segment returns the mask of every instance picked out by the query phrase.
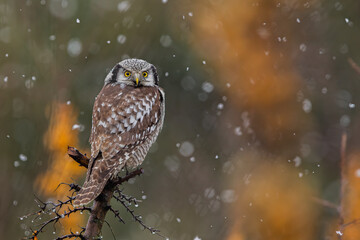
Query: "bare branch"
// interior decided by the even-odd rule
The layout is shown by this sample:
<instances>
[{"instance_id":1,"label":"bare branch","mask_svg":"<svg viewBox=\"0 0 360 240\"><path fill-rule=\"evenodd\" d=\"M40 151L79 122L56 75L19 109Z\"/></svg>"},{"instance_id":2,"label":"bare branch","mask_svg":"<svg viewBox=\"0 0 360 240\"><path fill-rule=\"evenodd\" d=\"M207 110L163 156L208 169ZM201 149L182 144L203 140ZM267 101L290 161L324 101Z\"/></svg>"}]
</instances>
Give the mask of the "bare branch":
<instances>
[{"instance_id":1,"label":"bare branch","mask_svg":"<svg viewBox=\"0 0 360 240\"><path fill-rule=\"evenodd\" d=\"M37 198L36 199L39 209L38 211L31 213L20 218L21 220L31 216L35 216L34 220L43 215L54 215L50 219L40 224L37 230L32 230L32 236L26 239L31 239L38 240L37 236L44 231L44 230L48 225L53 224L55 229L56 224L66 217L70 217L73 213L78 212L89 211L90 215L86 227L79 233L74 233L70 231L70 234L64 235L57 238L55 240L70 239L90 240L101 239L100 233L104 222L108 224L115 240L115 237L110 225L105 221L105 217L109 209L120 222L125 223L121 217L119 211L110 206L110 201L113 196L118 201L119 201L138 223L152 233L162 237L164 237L158 233L160 231L147 226L141 221L141 216L135 215L134 211L129 208L127 204L137 204L142 201L131 196L125 195L118 189L118 185L128 181L133 178L142 174L144 170L140 168L126 174L124 177L118 176L108 182L100 195L95 199L92 208L83 206L84 207L73 208L72 202L75 198L72 195L81 189L79 185L72 183L60 183L57 188L62 185L66 185L70 188L71 196L68 196L65 201L58 200L55 202L44 202ZM85 154L83 154L73 147L68 147L68 155L81 166L87 168L90 160ZM64 206L68 206L66 210L62 210ZM115 190L118 196L114 196L114 192Z\"/></svg>"},{"instance_id":2,"label":"bare branch","mask_svg":"<svg viewBox=\"0 0 360 240\"><path fill-rule=\"evenodd\" d=\"M109 225L108 221L105 220L105 222L109 228L112 234L114 240L116 240L115 234L114 233L112 229L110 223Z\"/></svg>"},{"instance_id":3,"label":"bare branch","mask_svg":"<svg viewBox=\"0 0 360 240\"><path fill-rule=\"evenodd\" d=\"M85 155L84 155L77 150L76 148L68 146L68 152L67 152L70 157L82 166L86 168L88 167L88 164L90 159Z\"/></svg>"},{"instance_id":4,"label":"bare branch","mask_svg":"<svg viewBox=\"0 0 360 240\"><path fill-rule=\"evenodd\" d=\"M359 74L360 74L360 66L357 64L355 62L352 58L348 58L348 62L353 69Z\"/></svg>"},{"instance_id":5,"label":"bare branch","mask_svg":"<svg viewBox=\"0 0 360 240\"><path fill-rule=\"evenodd\" d=\"M66 217L68 217L72 214L76 212L80 212L87 211L91 212L92 211L91 208L86 207L82 207L73 209L68 208L68 211L64 211L64 213L60 214L56 211L54 213L55 215L56 216L41 224L41 225L39 229L35 231L33 231L33 236L28 239L34 239L39 233L43 232L44 228L50 224L52 223L56 224L58 222L62 219Z\"/></svg>"},{"instance_id":6,"label":"bare branch","mask_svg":"<svg viewBox=\"0 0 360 240\"><path fill-rule=\"evenodd\" d=\"M122 219L120 215L118 210L114 210L110 205L109 211L110 209L111 213L112 211L115 217L116 218L121 222L124 224L125 224L124 220Z\"/></svg>"},{"instance_id":7,"label":"bare branch","mask_svg":"<svg viewBox=\"0 0 360 240\"><path fill-rule=\"evenodd\" d=\"M345 132L342 134L341 143L340 155L341 157L340 161L341 177L340 196L340 210L339 215L340 227L340 231L343 232L344 228L344 202L343 200L345 196L346 187L347 183L346 176L346 169L347 171L346 164L346 151L347 139L347 135ZM340 240L342 239L342 235L338 233L338 239Z\"/></svg>"},{"instance_id":8,"label":"bare branch","mask_svg":"<svg viewBox=\"0 0 360 240\"><path fill-rule=\"evenodd\" d=\"M150 227L149 227L140 219L143 218L139 215L136 215L134 212L134 210L130 209L126 203L122 198L121 195L121 193L118 188L114 191L120 196L115 196L114 194L113 198L114 198L124 206L125 208L130 214L136 222L138 222L143 228L148 230L153 234L155 234L163 238L165 238L163 235L159 234L160 231L154 228Z\"/></svg>"},{"instance_id":9,"label":"bare branch","mask_svg":"<svg viewBox=\"0 0 360 240\"><path fill-rule=\"evenodd\" d=\"M61 236L55 239L57 240L70 239L75 238L75 240L78 239L82 240L86 240L86 238L81 234L84 232L84 228L80 233L74 233L70 231L70 234Z\"/></svg>"},{"instance_id":10,"label":"bare branch","mask_svg":"<svg viewBox=\"0 0 360 240\"><path fill-rule=\"evenodd\" d=\"M336 210L338 214L339 212L340 214L340 206L337 205L329 201L322 199L314 197L310 198L315 202L325 207L331 208Z\"/></svg>"}]
</instances>

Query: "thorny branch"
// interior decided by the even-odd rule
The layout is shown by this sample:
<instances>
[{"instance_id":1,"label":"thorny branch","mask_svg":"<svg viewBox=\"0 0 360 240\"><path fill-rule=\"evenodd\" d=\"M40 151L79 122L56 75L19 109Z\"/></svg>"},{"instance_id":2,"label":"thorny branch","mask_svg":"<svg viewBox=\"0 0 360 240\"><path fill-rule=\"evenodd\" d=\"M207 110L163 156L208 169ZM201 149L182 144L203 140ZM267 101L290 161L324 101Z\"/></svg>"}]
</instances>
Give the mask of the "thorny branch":
<instances>
[{"instance_id":1,"label":"thorny branch","mask_svg":"<svg viewBox=\"0 0 360 240\"><path fill-rule=\"evenodd\" d=\"M58 237L56 240L69 239L77 239L82 240L99 239L99 235L102 227L102 223L106 222L111 229L110 225L105 220L106 211L110 210L119 221L125 224L124 220L121 217L119 211L113 208L110 204L110 199L112 198L121 203L130 214L134 220L140 224L143 228L148 230L152 233L164 237L159 234L159 230L146 226L142 220L140 215L136 215L129 207L133 202L136 205L142 201L133 197L125 195L117 186L143 173L143 169L137 169L122 177L119 176L109 181L100 196L94 201L93 207L81 207L73 208L72 203L74 199L73 194L81 189L79 185L72 183L60 183L58 187L62 185L67 185L71 193L65 201L58 200L55 202L50 201L44 202L36 197L36 201L40 210L31 213L20 218L20 220L30 217L34 217L33 221L38 220L41 216L52 215L50 219L41 223L36 230L32 230L32 236L24 239L30 239L37 240L40 233L44 232L45 228L53 223L54 226L66 217L70 217L73 213L86 211L90 213L89 221L86 227L80 232L73 233L71 230L69 234ZM87 156L83 154L73 147L68 147L68 155L81 166L87 168L90 160Z\"/></svg>"},{"instance_id":2,"label":"thorny branch","mask_svg":"<svg viewBox=\"0 0 360 240\"><path fill-rule=\"evenodd\" d=\"M84 230L84 229L79 233L75 233L71 232L70 234L61 236L61 237L56 238L56 240L71 239L73 238L82 240L86 240L84 236L82 234Z\"/></svg>"},{"instance_id":3,"label":"thorny branch","mask_svg":"<svg viewBox=\"0 0 360 240\"><path fill-rule=\"evenodd\" d=\"M164 238L165 237L158 233L160 232L160 231L154 228L146 226L142 220L140 219L143 218L139 215L134 214L134 210L130 209L129 204L129 200L123 197L121 191L117 188L115 191L115 193L119 194L117 196L115 195L112 197L114 198L123 205L130 214L134 220L140 224L143 228L149 230L152 234L156 234ZM131 200L130 201L134 201L136 205L137 203L137 202L133 200ZM128 204L126 203L127 201L128 203Z\"/></svg>"}]
</instances>

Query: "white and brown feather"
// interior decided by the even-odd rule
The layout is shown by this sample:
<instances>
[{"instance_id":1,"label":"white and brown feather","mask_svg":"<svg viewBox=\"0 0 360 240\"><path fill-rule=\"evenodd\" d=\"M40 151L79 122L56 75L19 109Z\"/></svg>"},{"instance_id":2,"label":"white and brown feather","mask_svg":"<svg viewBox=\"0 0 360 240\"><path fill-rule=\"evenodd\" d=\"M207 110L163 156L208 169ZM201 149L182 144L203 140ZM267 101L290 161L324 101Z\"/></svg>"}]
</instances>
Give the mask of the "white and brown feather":
<instances>
[{"instance_id":1,"label":"white and brown feather","mask_svg":"<svg viewBox=\"0 0 360 240\"><path fill-rule=\"evenodd\" d=\"M164 104L164 92L159 86L150 86L134 87L115 82L106 84L96 98L93 109L92 129L90 138L91 148L91 158L88 169L85 183L76 197L74 204L75 206L87 204L98 196L101 192L109 179L117 175L123 167L132 168L139 166L143 161L149 149L156 139L163 125L165 105Z\"/></svg>"}]
</instances>

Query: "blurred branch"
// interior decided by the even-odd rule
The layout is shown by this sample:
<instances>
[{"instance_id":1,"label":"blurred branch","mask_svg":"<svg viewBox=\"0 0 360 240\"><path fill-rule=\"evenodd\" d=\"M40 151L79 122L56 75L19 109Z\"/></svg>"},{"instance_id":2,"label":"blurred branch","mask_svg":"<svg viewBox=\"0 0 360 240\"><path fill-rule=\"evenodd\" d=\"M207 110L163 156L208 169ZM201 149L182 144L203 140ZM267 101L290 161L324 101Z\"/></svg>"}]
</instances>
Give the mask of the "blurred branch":
<instances>
[{"instance_id":1,"label":"blurred branch","mask_svg":"<svg viewBox=\"0 0 360 240\"><path fill-rule=\"evenodd\" d=\"M360 66L354 62L355 61L351 58L348 58L348 62L353 69L360 75Z\"/></svg>"},{"instance_id":2,"label":"blurred branch","mask_svg":"<svg viewBox=\"0 0 360 240\"><path fill-rule=\"evenodd\" d=\"M344 132L341 137L340 158L340 194L339 192L340 198L340 203L341 204L337 205L326 200L321 199L314 197L311 199L315 202L318 203L323 206L331 208L336 210L339 215L339 224L340 228L337 232L337 236L339 240L342 240L343 232L346 227L350 225L359 223L360 219L356 219L351 221L347 223L345 223L344 218L344 201L343 201L345 196L347 184L346 174L347 170L346 156L347 140L347 134L348 133ZM360 72L360 66L359 68L359 74ZM351 59L349 58L349 63Z\"/></svg>"},{"instance_id":3,"label":"blurred branch","mask_svg":"<svg viewBox=\"0 0 360 240\"><path fill-rule=\"evenodd\" d=\"M346 177L346 169L347 171L346 162L346 156L347 138L347 134L344 132L341 139L340 158L341 183L340 190L340 210L339 214L340 228L340 232L343 233L343 231L346 226L345 224L344 226L344 201L343 201L345 194L347 182ZM338 234L338 239L341 240L343 234Z\"/></svg>"},{"instance_id":4,"label":"blurred branch","mask_svg":"<svg viewBox=\"0 0 360 240\"><path fill-rule=\"evenodd\" d=\"M339 206L329 201L315 197L310 198L315 202L325 207L332 208L330 209L335 209L337 212L339 214L341 210Z\"/></svg>"}]
</instances>

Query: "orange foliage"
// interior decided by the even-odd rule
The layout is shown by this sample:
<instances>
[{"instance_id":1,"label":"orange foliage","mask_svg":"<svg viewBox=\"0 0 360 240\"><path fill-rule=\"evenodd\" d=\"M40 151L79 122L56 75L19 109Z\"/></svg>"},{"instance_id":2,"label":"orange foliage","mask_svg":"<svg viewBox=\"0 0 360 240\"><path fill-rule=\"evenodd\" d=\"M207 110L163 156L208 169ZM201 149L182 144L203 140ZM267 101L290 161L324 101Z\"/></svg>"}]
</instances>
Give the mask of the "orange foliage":
<instances>
[{"instance_id":1,"label":"orange foliage","mask_svg":"<svg viewBox=\"0 0 360 240\"><path fill-rule=\"evenodd\" d=\"M288 41L282 45L278 42L277 28L281 28L282 36L292 36L291 32L293 27L290 23L282 20L276 23L277 14L281 14L277 4L290 3L286 1L277 1L271 0L261 1L243 0L230 0L228 1L213 1L207 6L201 4L200 13L193 17L195 46L215 69L217 73L217 84L224 87L227 91L233 104L240 108L249 110L253 115L252 123L263 130L257 133L261 141L271 149L277 149L294 141L292 133L304 130L308 123L306 115L302 110L301 103L297 102L296 96L301 85L300 79L291 63L290 54L287 54L286 50L290 44L296 44L296 41ZM231 87L225 88L226 83L230 83ZM298 49L297 45L291 49ZM278 24L276 29L273 23ZM277 136L281 136L282 142Z\"/></svg>"},{"instance_id":2,"label":"orange foliage","mask_svg":"<svg viewBox=\"0 0 360 240\"><path fill-rule=\"evenodd\" d=\"M52 104L52 113L50 117L50 122L49 127L44 137L44 145L50 153L50 165L45 173L39 175L35 182L35 188L39 190L40 193L50 198L65 200L70 191L65 187L60 187L55 191L60 182L72 183L77 178L81 177L84 173L85 169L81 169L78 165L67 156L67 146L78 146L78 132L73 130L72 127L76 122L77 113L76 113L71 105L56 103ZM67 218L62 221L65 229L74 228L80 225L85 219L79 214L73 214L71 218Z\"/></svg>"},{"instance_id":3,"label":"orange foliage","mask_svg":"<svg viewBox=\"0 0 360 240\"><path fill-rule=\"evenodd\" d=\"M355 221L357 221L352 224L350 224L344 228L342 240L355 240L360 239L360 230L359 226L360 220L360 179L359 175L360 163L360 152L357 152L350 155L348 159L346 179L347 181L347 189L344 197L343 204L344 223L346 224Z\"/></svg>"},{"instance_id":4,"label":"orange foliage","mask_svg":"<svg viewBox=\"0 0 360 240\"><path fill-rule=\"evenodd\" d=\"M292 166L268 159L269 163L255 164L255 169L249 176L247 184L241 184L243 179L239 179L238 174L231 179L232 184L238 195L238 199L229 210L233 225L228 236L227 240L257 239L276 240L289 240L316 239L317 225L316 226L319 206L311 201L311 196L315 195L315 191L308 181L298 177L298 172ZM257 162L263 158L263 156L253 155L247 155L245 158L253 162Z\"/></svg>"}]
</instances>

